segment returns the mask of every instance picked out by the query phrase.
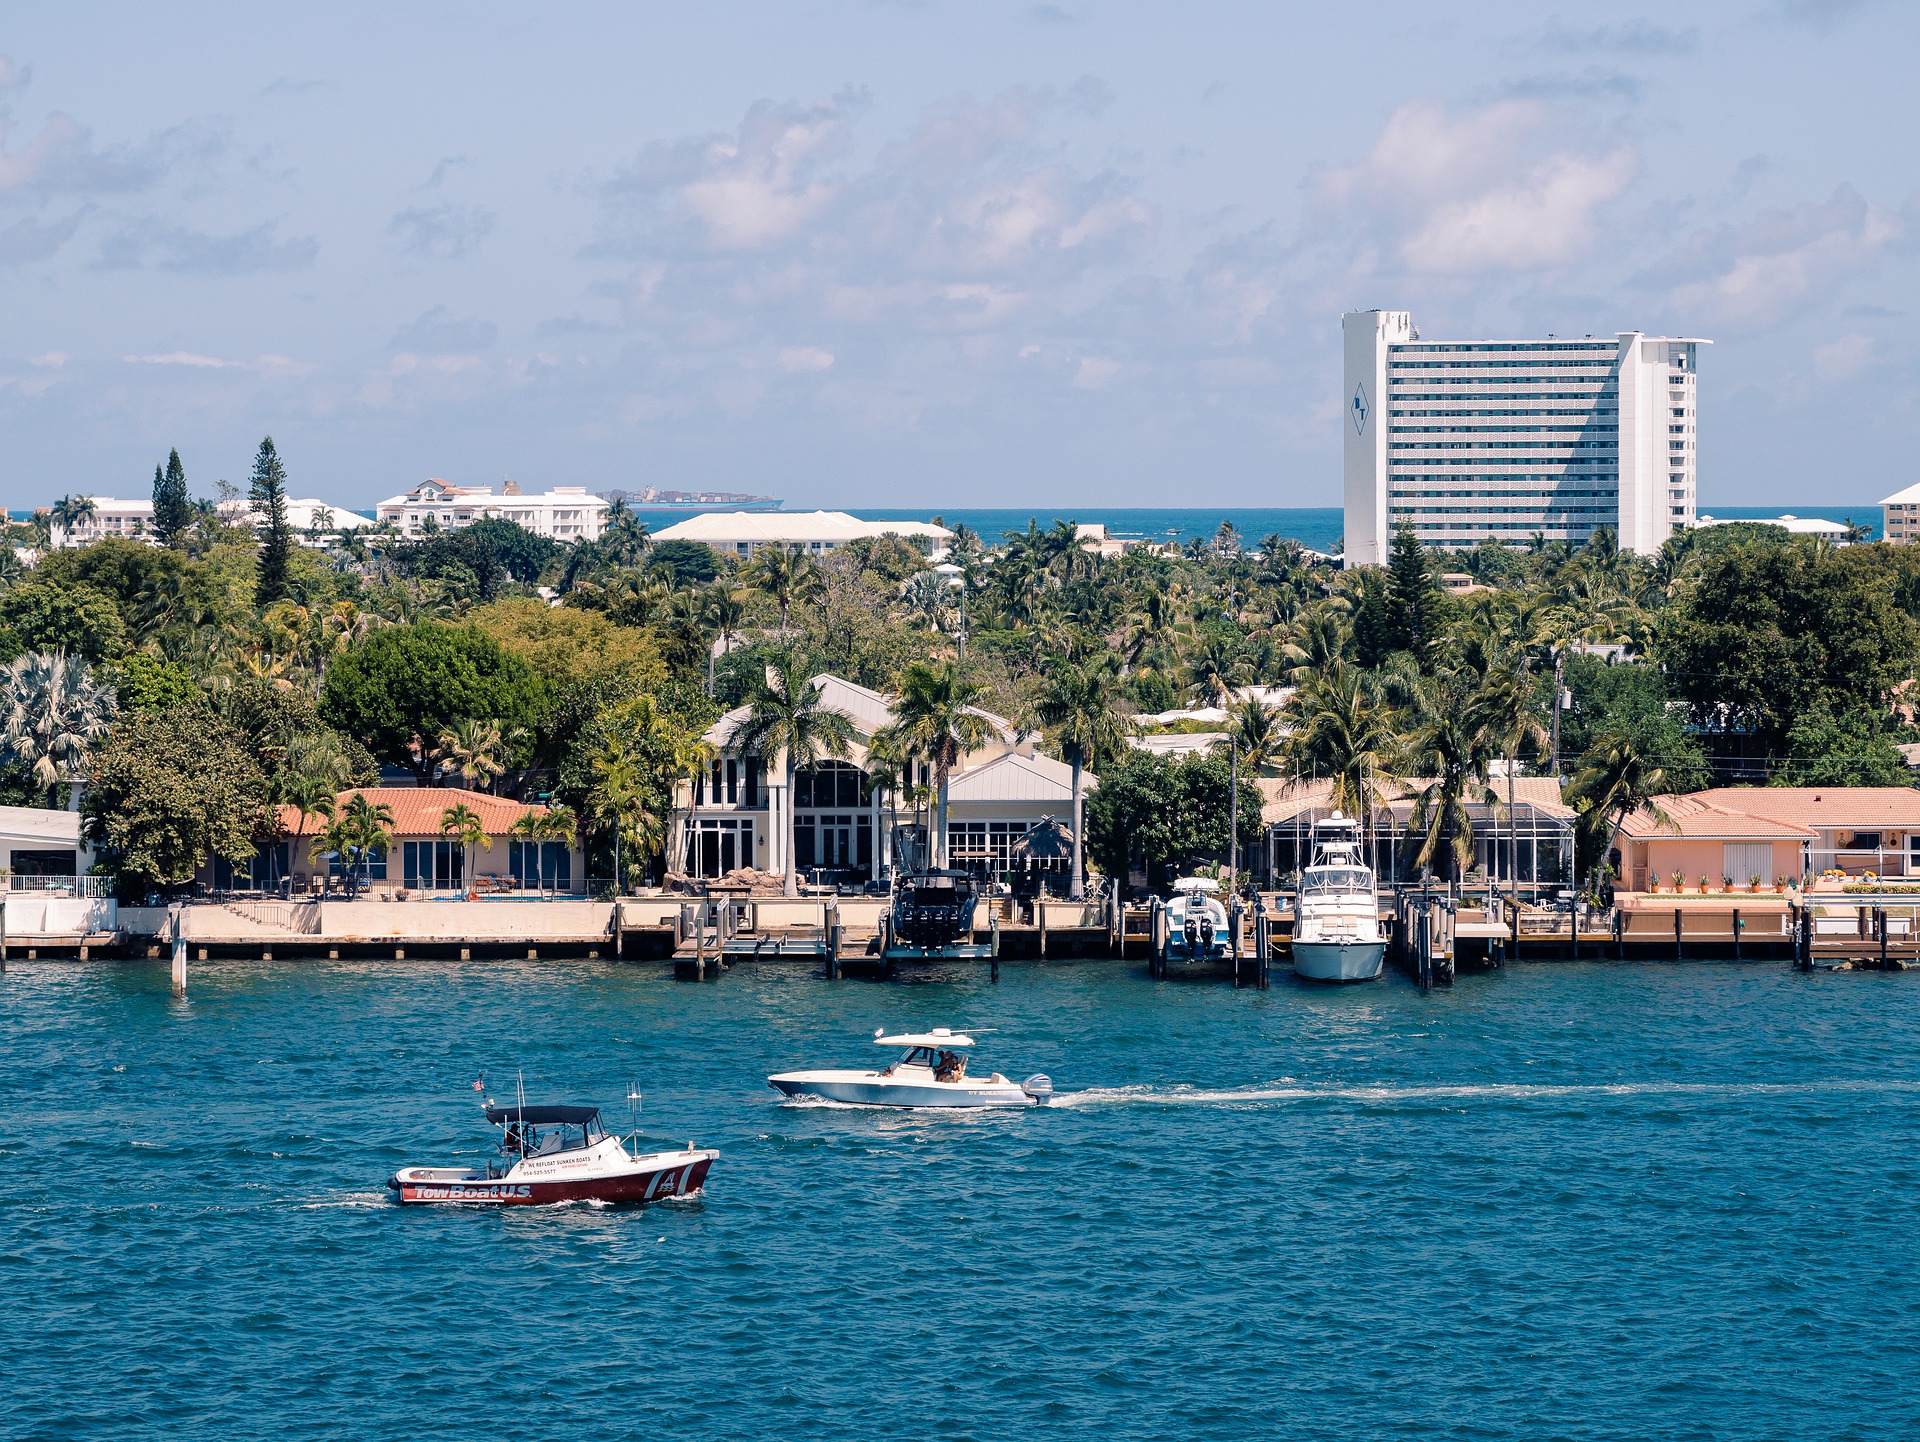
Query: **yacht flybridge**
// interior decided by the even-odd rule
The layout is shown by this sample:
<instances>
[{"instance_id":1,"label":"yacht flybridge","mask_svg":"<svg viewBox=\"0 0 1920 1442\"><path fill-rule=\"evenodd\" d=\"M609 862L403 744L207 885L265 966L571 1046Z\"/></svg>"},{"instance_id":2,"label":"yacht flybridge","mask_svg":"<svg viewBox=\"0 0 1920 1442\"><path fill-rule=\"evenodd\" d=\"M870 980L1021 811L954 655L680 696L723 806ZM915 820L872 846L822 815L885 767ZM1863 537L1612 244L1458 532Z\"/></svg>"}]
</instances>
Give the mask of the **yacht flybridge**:
<instances>
[{"instance_id":1,"label":"yacht flybridge","mask_svg":"<svg viewBox=\"0 0 1920 1442\"><path fill-rule=\"evenodd\" d=\"M1335 982L1360 981L1377 977L1382 969L1386 940L1380 924L1374 873L1365 863L1358 823L1337 810L1312 828L1312 863L1302 871L1296 905L1296 923L1291 947L1294 970L1304 978Z\"/></svg>"},{"instance_id":2,"label":"yacht flybridge","mask_svg":"<svg viewBox=\"0 0 1920 1442\"><path fill-rule=\"evenodd\" d=\"M718 1151L694 1148L642 1152L637 1129L629 1138L605 1131L597 1107L578 1105L495 1105L489 1100L484 1108L488 1122L501 1128L501 1160L478 1167L409 1167L400 1169L387 1184L401 1203L441 1203L495 1205L532 1205L571 1201L638 1203L699 1192Z\"/></svg>"},{"instance_id":3,"label":"yacht flybridge","mask_svg":"<svg viewBox=\"0 0 1920 1442\"><path fill-rule=\"evenodd\" d=\"M779 1073L768 1077L769 1085L787 1097L811 1096L846 1104L918 1108L927 1107L991 1108L1045 1105L1052 1099L1052 1083L1043 1073L1017 1083L996 1072L985 1077L969 1076L967 1050L975 1045L974 1036L937 1027L929 1032L889 1035L878 1029L873 1040L880 1046L905 1048L896 1061L881 1070L814 1070Z\"/></svg>"}]
</instances>

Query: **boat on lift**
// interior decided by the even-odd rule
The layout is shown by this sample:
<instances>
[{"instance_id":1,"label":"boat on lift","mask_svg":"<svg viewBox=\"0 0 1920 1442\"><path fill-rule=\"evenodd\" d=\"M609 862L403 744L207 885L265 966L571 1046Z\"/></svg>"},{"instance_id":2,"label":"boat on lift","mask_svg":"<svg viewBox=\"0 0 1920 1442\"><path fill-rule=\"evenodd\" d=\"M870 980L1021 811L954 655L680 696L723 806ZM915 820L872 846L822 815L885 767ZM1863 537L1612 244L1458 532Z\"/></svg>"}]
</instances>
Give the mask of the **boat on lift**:
<instances>
[{"instance_id":1,"label":"boat on lift","mask_svg":"<svg viewBox=\"0 0 1920 1442\"><path fill-rule=\"evenodd\" d=\"M1311 861L1301 874L1291 952L1295 973L1305 978L1331 982L1367 981L1381 975L1387 940L1380 924L1375 875L1365 862L1358 823L1337 810L1313 827Z\"/></svg>"},{"instance_id":2,"label":"boat on lift","mask_svg":"<svg viewBox=\"0 0 1920 1442\"><path fill-rule=\"evenodd\" d=\"M1045 1074L1036 1074L1016 1083L997 1072L985 1077L969 1076L967 1050L975 1045L974 1036L942 1027L923 1033L888 1034L878 1029L873 1040L878 1046L905 1048L898 1058L884 1069L805 1070L769 1075L768 1084L787 1097L811 1096L846 1104L914 1108L999 1108L1047 1105L1053 1097L1052 1082Z\"/></svg>"},{"instance_id":3,"label":"boat on lift","mask_svg":"<svg viewBox=\"0 0 1920 1442\"><path fill-rule=\"evenodd\" d=\"M1161 951L1161 962L1215 962L1229 959L1231 937L1228 913L1221 899L1221 884L1212 878L1194 876L1177 879L1173 884L1173 895L1164 908L1164 935L1156 939Z\"/></svg>"},{"instance_id":4,"label":"boat on lift","mask_svg":"<svg viewBox=\"0 0 1920 1442\"><path fill-rule=\"evenodd\" d=\"M605 1130L597 1107L582 1105L495 1105L490 1099L483 1104L487 1121L501 1129L500 1159L478 1167L403 1167L386 1183L402 1204L535 1205L579 1201L642 1203L700 1192L718 1151L688 1145L681 1149L643 1152L637 1128L628 1137Z\"/></svg>"}]
</instances>

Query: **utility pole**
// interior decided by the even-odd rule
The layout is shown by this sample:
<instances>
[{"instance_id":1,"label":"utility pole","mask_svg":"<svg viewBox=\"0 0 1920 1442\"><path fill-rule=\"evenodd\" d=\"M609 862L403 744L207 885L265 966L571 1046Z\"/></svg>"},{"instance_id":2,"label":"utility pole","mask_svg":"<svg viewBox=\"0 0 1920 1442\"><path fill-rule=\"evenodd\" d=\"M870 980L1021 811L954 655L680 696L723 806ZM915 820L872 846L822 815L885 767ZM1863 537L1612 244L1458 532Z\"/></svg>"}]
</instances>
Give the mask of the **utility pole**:
<instances>
[{"instance_id":1,"label":"utility pole","mask_svg":"<svg viewBox=\"0 0 1920 1442\"><path fill-rule=\"evenodd\" d=\"M1561 715L1562 711L1565 655L1561 647L1555 646L1554 691L1552 703L1551 734L1551 774L1557 777L1561 774L1560 755Z\"/></svg>"},{"instance_id":2,"label":"utility pole","mask_svg":"<svg viewBox=\"0 0 1920 1442\"><path fill-rule=\"evenodd\" d=\"M1230 890L1237 881L1238 840L1237 835L1237 737L1230 736L1230 829L1229 850Z\"/></svg>"}]
</instances>

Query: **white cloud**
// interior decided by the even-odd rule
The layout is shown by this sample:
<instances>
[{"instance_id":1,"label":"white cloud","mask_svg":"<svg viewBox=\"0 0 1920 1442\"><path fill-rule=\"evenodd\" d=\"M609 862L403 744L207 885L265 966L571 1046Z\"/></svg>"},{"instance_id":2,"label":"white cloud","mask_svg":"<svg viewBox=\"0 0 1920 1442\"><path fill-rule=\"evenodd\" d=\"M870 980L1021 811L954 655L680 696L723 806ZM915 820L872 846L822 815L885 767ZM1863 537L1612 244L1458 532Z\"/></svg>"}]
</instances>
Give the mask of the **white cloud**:
<instances>
[{"instance_id":1,"label":"white cloud","mask_svg":"<svg viewBox=\"0 0 1920 1442\"><path fill-rule=\"evenodd\" d=\"M1309 189L1323 223L1350 245L1352 229L1414 273L1451 274L1535 270L1566 265L1587 252L1596 241L1598 209L1624 192L1638 173L1637 155L1623 146L1597 155L1564 148L1540 156L1543 138L1552 133L1554 114L1538 100L1508 99L1455 116L1433 101L1411 101L1394 111L1366 159L1349 166L1318 168L1309 176Z\"/></svg>"},{"instance_id":2,"label":"white cloud","mask_svg":"<svg viewBox=\"0 0 1920 1442\"><path fill-rule=\"evenodd\" d=\"M246 362L219 358L183 351L177 351L164 354L127 355L122 358L127 363L157 365L166 365L216 369L231 368L245 368Z\"/></svg>"},{"instance_id":3,"label":"white cloud","mask_svg":"<svg viewBox=\"0 0 1920 1442\"><path fill-rule=\"evenodd\" d=\"M1642 276L1643 281L1670 286L1669 304L1694 324L1738 329L1773 323L1876 265L1891 246L1905 237L1909 228L1900 216L1868 201L1844 184L1828 200L1764 213L1745 223L1696 234L1680 256Z\"/></svg>"},{"instance_id":4,"label":"white cloud","mask_svg":"<svg viewBox=\"0 0 1920 1442\"><path fill-rule=\"evenodd\" d=\"M1828 344L1815 349L1812 356L1815 373L1821 380L1830 382L1849 378L1866 369L1876 358L1876 341L1865 334L1854 333L1842 337Z\"/></svg>"},{"instance_id":5,"label":"white cloud","mask_svg":"<svg viewBox=\"0 0 1920 1442\"><path fill-rule=\"evenodd\" d=\"M1085 357L1080 362L1071 384L1076 389L1103 389L1117 377L1123 368L1120 362L1109 358Z\"/></svg>"},{"instance_id":6,"label":"white cloud","mask_svg":"<svg viewBox=\"0 0 1920 1442\"><path fill-rule=\"evenodd\" d=\"M781 369L790 373L822 372L830 368L836 363L833 352L817 347L802 347L790 347L782 349L778 356L778 363Z\"/></svg>"},{"instance_id":7,"label":"white cloud","mask_svg":"<svg viewBox=\"0 0 1920 1442\"><path fill-rule=\"evenodd\" d=\"M50 351L31 358L28 363L38 368L59 369L71 358L69 353L61 351Z\"/></svg>"}]
</instances>

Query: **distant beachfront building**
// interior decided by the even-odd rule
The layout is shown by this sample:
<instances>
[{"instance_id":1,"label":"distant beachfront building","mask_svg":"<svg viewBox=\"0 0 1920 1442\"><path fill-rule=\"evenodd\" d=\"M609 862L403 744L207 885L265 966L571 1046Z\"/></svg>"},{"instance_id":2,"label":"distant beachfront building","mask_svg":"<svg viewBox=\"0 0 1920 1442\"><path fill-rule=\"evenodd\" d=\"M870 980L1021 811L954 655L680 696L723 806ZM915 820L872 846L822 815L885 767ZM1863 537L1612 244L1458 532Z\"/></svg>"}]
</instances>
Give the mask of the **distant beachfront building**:
<instances>
[{"instance_id":1,"label":"distant beachfront building","mask_svg":"<svg viewBox=\"0 0 1920 1442\"><path fill-rule=\"evenodd\" d=\"M1889 543L1908 544L1920 538L1920 484L1916 484L1887 497L1880 503L1883 513L1882 537Z\"/></svg>"},{"instance_id":2,"label":"distant beachfront building","mask_svg":"<svg viewBox=\"0 0 1920 1442\"><path fill-rule=\"evenodd\" d=\"M86 497L93 505L92 513L71 527L53 526L49 540L53 548L85 545L109 536L149 540L153 519L153 506L150 499L120 499L98 495Z\"/></svg>"},{"instance_id":3,"label":"distant beachfront building","mask_svg":"<svg viewBox=\"0 0 1920 1442\"><path fill-rule=\"evenodd\" d=\"M517 484L509 480L497 495L491 487L456 486L434 477L401 494L379 502L375 512L380 522L392 522L403 536L416 536L427 530L457 530L487 517L512 521L535 534L563 542L598 539L609 503L579 486L556 487L538 495L523 494Z\"/></svg>"},{"instance_id":4,"label":"distant beachfront building","mask_svg":"<svg viewBox=\"0 0 1920 1442\"><path fill-rule=\"evenodd\" d=\"M951 539L952 532L944 527L913 521L863 521L843 512L816 511L812 512L714 512L699 514L653 534L655 540L687 540L701 542L719 552L745 558L762 545L793 545L814 553L833 551L857 539L892 535L907 539L925 538L938 550Z\"/></svg>"},{"instance_id":5,"label":"distant beachfront building","mask_svg":"<svg viewBox=\"0 0 1920 1442\"><path fill-rule=\"evenodd\" d=\"M109 536L140 540L150 544L159 544L152 533L153 507L151 499L121 499L91 495L93 513L72 527L53 527L49 543L55 548L85 545ZM297 533L312 530L316 517L322 521L319 531L336 534L372 525L365 516L315 499L290 499L286 502L289 524ZM255 525L250 502L243 497L220 502L215 509L228 524Z\"/></svg>"},{"instance_id":6,"label":"distant beachfront building","mask_svg":"<svg viewBox=\"0 0 1920 1442\"><path fill-rule=\"evenodd\" d=\"M1432 342L1421 337L1408 312L1372 310L1343 315L1345 561L1348 566L1384 564L1392 533L1405 523L1428 545L1461 550L1487 539L1518 545L1536 535L1583 544L1601 526L1615 529L1623 551L1654 554L1671 534L1694 524L1697 505L1696 430L1698 338L1650 337L1634 331L1607 338Z\"/></svg>"}]
</instances>

